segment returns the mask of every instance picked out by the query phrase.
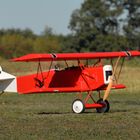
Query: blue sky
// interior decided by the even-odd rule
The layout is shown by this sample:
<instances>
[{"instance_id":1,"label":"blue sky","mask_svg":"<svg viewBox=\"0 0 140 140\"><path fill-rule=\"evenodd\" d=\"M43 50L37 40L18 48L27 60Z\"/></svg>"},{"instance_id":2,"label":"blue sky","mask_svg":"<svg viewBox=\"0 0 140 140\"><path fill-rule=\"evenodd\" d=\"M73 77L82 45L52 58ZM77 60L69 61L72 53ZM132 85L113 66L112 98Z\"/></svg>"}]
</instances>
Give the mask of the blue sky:
<instances>
[{"instance_id":1,"label":"blue sky","mask_svg":"<svg viewBox=\"0 0 140 140\"><path fill-rule=\"evenodd\" d=\"M32 29L36 34L40 34L44 30L46 26L52 27L54 32L58 34L66 34L70 32L67 27L68 27L70 19L70 17L72 13L72 11L80 7L81 3L85 0L0 0L0 29L5 28L3 29L12 28L19 28L23 29L28 28Z\"/></svg>"}]
</instances>

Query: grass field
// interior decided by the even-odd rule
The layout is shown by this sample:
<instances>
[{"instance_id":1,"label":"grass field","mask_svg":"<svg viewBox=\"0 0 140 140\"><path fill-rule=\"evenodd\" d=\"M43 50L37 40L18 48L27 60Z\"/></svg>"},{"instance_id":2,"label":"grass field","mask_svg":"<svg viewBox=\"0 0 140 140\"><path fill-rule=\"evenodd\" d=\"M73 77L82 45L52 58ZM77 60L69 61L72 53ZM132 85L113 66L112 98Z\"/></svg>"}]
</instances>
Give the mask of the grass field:
<instances>
[{"instance_id":1,"label":"grass field","mask_svg":"<svg viewBox=\"0 0 140 140\"><path fill-rule=\"evenodd\" d=\"M121 78L121 82L125 83L128 88L123 90L112 91L112 93L109 98L111 108L109 113L101 114L96 113L94 109L90 110L86 110L86 112L82 114L76 114L72 113L71 108L71 104L77 95L73 94L48 94L20 95L11 93L3 94L0 98L0 140L86 140L124 140L131 140L140 139L140 72L140 67L124 67L124 72ZM14 71L13 69L9 71Z\"/></svg>"},{"instance_id":2,"label":"grass field","mask_svg":"<svg viewBox=\"0 0 140 140\"><path fill-rule=\"evenodd\" d=\"M15 94L7 94L0 97L0 139L3 140L48 140L55 140L53 139L62 140L84 140L99 139L104 140L114 139L119 140L117 139L129 140L140 139L140 96L139 92L131 94L130 93L120 92L119 94L117 93L112 94L110 98L111 108L110 112L105 114L97 114L95 110L88 110L84 113L79 115L72 113L71 108L71 103L74 98L74 94L67 94L69 95L62 94L58 95L54 94L50 95L51 94L45 95L46 94L34 95L28 95L24 96Z\"/></svg>"}]
</instances>

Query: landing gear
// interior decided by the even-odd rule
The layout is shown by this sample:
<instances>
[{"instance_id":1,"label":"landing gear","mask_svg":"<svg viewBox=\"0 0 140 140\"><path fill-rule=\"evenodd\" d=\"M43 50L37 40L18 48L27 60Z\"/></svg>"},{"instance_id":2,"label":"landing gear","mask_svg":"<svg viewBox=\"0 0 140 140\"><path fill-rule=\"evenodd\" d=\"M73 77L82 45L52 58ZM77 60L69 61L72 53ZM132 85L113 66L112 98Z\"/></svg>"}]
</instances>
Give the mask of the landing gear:
<instances>
[{"instance_id":1,"label":"landing gear","mask_svg":"<svg viewBox=\"0 0 140 140\"><path fill-rule=\"evenodd\" d=\"M86 109L96 109L97 113L105 113L109 111L110 107L110 105L108 101L107 100L103 100L103 98L101 98L100 93L99 91L99 100L95 101L92 95L92 92L88 92L88 94L85 99L82 100L82 95L81 97L80 95L81 98L79 99L74 100L72 104L72 111L77 114L83 113L85 110ZM89 100L90 98L90 102ZM92 100L92 104L91 102Z\"/></svg>"},{"instance_id":2,"label":"landing gear","mask_svg":"<svg viewBox=\"0 0 140 140\"><path fill-rule=\"evenodd\" d=\"M100 99L96 102L103 105L103 107L101 108L96 108L97 113L105 113L109 111L110 107L110 105L108 101L106 99L104 102L102 98Z\"/></svg>"},{"instance_id":3,"label":"landing gear","mask_svg":"<svg viewBox=\"0 0 140 140\"><path fill-rule=\"evenodd\" d=\"M79 99L77 99L73 101L72 106L72 111L77 114L83 113L85 109L85 107L83 101Z\"/></svg>"}]
</instances>

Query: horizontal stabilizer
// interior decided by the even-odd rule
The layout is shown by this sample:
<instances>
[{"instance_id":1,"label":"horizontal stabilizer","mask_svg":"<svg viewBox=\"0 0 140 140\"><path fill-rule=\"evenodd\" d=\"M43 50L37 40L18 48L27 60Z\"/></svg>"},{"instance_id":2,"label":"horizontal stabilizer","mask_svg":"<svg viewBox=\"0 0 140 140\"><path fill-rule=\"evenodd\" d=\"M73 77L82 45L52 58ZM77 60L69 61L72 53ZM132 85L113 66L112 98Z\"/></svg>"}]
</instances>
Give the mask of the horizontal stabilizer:
<instances>
[{"instance_id":1,"label":"horizontal stabilizer","mask_svg":"<svg viewBox=\"0 0 140 140\"><path fill-rule=\"evenodd\" d=\"M17 92L17 81L15 76L10 74L3 71L1 67L0 68L0 91L9 92Z\"/></svg>"}]
</instances>

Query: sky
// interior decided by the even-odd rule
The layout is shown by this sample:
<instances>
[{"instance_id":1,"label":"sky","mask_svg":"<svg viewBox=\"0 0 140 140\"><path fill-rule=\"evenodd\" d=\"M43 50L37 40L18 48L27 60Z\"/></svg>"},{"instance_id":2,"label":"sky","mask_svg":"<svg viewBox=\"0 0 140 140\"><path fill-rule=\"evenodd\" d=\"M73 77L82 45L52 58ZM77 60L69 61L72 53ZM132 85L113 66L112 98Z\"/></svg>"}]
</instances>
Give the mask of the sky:
<instances>
[{"instance_id":1,"label":"sky","mask_svg":"<svg viewBox=\"0 0 140 140\"><path fill-rule=\"evenodd\" d=\"M81 4L85 0L0 0L0 29L17 28L23 29L28 28L30 29L35 33L40 35L47 26L52 28L54 33L59 34L63 34L65 35L71 32L70 31L68 28L68 27L70 20L71 15L73 11L74 10L80 8Z\"/></svg>"}]
</instances>

